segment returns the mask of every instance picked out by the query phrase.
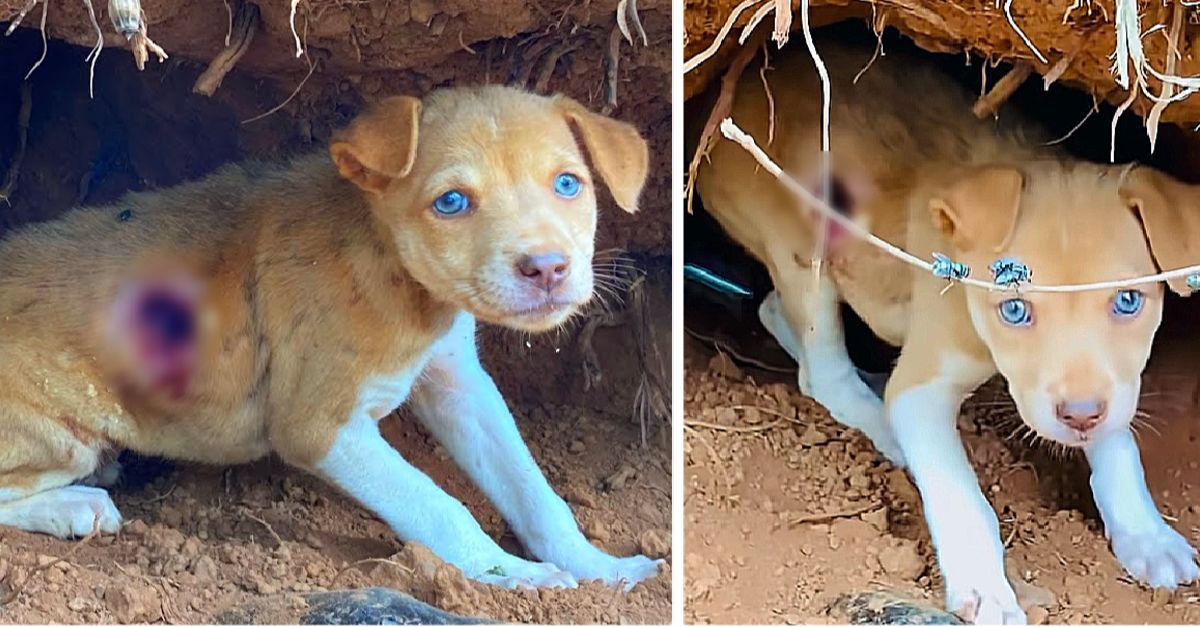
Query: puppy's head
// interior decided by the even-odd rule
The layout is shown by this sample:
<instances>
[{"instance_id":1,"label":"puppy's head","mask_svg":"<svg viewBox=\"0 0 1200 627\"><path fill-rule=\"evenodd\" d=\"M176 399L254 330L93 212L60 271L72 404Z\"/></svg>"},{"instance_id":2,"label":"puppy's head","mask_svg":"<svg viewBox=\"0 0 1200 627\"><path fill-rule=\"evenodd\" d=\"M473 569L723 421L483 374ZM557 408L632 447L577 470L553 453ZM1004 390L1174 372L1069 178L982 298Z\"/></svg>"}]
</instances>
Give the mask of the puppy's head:
<instances>
[{"instance_id":1,"label":"puppy's head","mask_svg":"<svg viewBox=\"0 0 1200 627\"><path fill-rule=\"evenodd\" d=\"M406 269L434 295L487 321L533 332L559 325L593 296L592 260L596 219L596 187L602 180L620 208L633 213L648 170L648 146L633 126L593 113L566 97L544 97L495 86L438 91L422 101L407 97L390 98L375 105L334 138L330 152L342 175L365 191L377 218L390 229Z\"/></svg>"},{"instance_id":2,"label":"puppy's head","mask_svg":"<svg viewBox=\"0 0 1200 627\"><path fill-rule=\"evenodd\" d=\"M1074 164L1040 163L1024 169L989 167L973 171L949 186L930 203L934 222L951 240L956 258L983 274L998 257L1014 257L1032 270L1034 282L1042 284L1089 283L1136 277L1200 262L1200 188L1189 187L1149 168L1133 169ZM1140 377L1160 322L1165 290L1161 284L1147 284L1127 289L1064 293L990 292L966 287L971 322L1006 379L1023 421L1042 436L1068 446L1083 446L1107 432L1127 428L1134 417L1140 393ZM1182 295L1189 293L1183 278L1168 286Z\"/></svg>"}]
</instances>

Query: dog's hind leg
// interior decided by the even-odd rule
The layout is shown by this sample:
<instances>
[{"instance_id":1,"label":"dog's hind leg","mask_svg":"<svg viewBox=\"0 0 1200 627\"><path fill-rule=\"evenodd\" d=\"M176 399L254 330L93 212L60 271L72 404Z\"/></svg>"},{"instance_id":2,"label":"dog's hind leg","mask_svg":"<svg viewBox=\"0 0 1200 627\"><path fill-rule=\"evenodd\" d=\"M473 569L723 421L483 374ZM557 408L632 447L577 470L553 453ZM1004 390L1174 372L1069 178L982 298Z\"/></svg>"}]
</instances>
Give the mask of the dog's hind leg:
<instances>
[{"instance_id":1,"label":"dog's hind leg","mask_svg":"<svg viewBox=\"0 0 1200 627\"><path fill-rule=\"evenodd\" d=\"M91 474L100 465L100 448L96 442L85 442L90 439L81 425L68 417L53 419L34 416L13 406L0 406L0 430L3 434L3 442L0 446L0 524L32 532L45 533L61 538L82 537L94 532L115 533L120 529L121 517L108 493L100 488L72 484Z\"/></svg>"},{"instance_id":2,"label":"dog's hind leg","mask_svg":"<svg viewBox=\"0 0 1200 627\"><path fill-rule=\"evenodd\" d=\"M809 268L800 267L793 261L791 250L772 256L772 275L777 291L768 296L760 309L760 319L785 349L799 361L798 383L802 391L827 408L832 416L841 423L861 431L869 437L879 451L895 464L903 466L904 459L885 418L882 400L859 375L847 352L835 285L826 271L817 279Z\"/></svg>"},{"instance_id":3,"label":"dog's hind leg","mask_svg":"<svg viewBox=\"0 0 1200 627\"><path fill-rule=\"evenodd\" d=\"M1167 524L1158 510L1147 487L1137 445L1131 432L1126 429L1102 437L1087 448L1086 453L1092 472L1090 481L1094 497L1115 555L1123 567L1136 579L1153 587L1173 588L1196 580L1200 575L1196 560L1197 552L1184 537Z\"/></svg>"},{"instance_id":4,"label":"dog's hind leg","mask_svg":"<svg viewBox=\"0 0 1200 627\"><path fill-rule=\"evenodd\" d=\"M425 371L426 375L411 395L414 412L493 503L528 550L537 558L556 565L581 580L599 580L611 585L622 585L627 589L657 574L661 560L652 560L640 555L620 557L610 555L591 544L581 532L567 504L551 487L530 453L501 394L480 363L475 344L475 323L470 316L462 314Z\"/></svg>"}]
</instances>

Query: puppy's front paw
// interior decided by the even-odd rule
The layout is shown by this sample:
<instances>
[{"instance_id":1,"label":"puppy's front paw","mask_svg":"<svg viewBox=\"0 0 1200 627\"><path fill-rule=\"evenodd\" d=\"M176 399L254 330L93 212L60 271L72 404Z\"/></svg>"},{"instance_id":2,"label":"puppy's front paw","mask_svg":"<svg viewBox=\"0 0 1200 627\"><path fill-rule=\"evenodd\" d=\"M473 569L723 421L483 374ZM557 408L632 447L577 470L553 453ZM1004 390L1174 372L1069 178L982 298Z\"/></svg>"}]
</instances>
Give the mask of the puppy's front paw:
<instances>
[{"instance_id":1,"label":"puppy's front paw","mask_svg":"<svg viewBox=\"0 0 1200 627\"><path fill-rule=\"evenodd\" d=\"M631 591L637 584L658 574L659 566L665 562L660 559L654 560L642 555L629 556L631 557L616 558L610 557L610 561L602 567L596 576L586 577L580 577L584 579L599 579L609 586L621 586L625 592Z\"/></svg>"},{"instance_id":2,"label":"puppy's front paw","mask_svg":"<svg viewBox=\"0 0 1200 627\"><path fill-rule=\"evenodd\" d=\"M510 589L521 588L576 588L578 584L574 576L550 563L533 562L515 558L491 567L470 577L481 582Z\"/></svg>"},{"instance_id":3,"label":"puppy's front paw","mask_svg":"<svg viewBox=\"0 0 1200 627\"><path fill-rule=\"evenodd\" d=\"M1196 563L1197 552L1182 535L1164 523L1157 530L1143 533L1113 533L1111 542L1113 551L1120 563L1128 573L1141 582L1156 588L1172 588L1197 580L1200 576L1200 568Z\"/></svg>"},{"instance_id":4,"label":"puppy's front paw","mask_svg":"<svg viewBox=\"0 0 1200 627\"><path fill-rule=\"evenodd\" d=\"M0 524L7 524L27 531L48 534L64 539L86 536L93 533L115 533L120 529L121 517L108 493L103 489L77 485L73 485L43 492L21 499L0 505Z\"/></svg>"},{"instance_id":5,"label":"puppy's front paw","mask_svg":"<svg viewBox=\"0 0 1200 627\"><path fill-rule=\"evenodd\" d=\"M1017 601L1015 594L1006 581L1002 586L995 586L985 590L982 586L952 589L947 588L947 606L949 611L955 614L968 623L988 625L1022 625L1027 623L1027 618Z\"/></svg>"}]
</instances>

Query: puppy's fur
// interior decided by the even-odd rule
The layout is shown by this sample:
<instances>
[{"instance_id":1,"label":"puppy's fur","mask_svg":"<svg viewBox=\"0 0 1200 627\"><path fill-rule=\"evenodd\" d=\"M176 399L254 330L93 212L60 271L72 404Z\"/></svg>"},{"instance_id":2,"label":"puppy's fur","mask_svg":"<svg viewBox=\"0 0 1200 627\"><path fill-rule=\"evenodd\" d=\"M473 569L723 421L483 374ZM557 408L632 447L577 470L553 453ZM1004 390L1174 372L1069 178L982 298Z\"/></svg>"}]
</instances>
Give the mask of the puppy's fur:
<instances>
[{"instance_id":1,"label":"puppy's fur","mask_svg":"<svg viewBox=\"0 0 1200 627\"><path fill-rule=\"evenodd\" d=\"M130 195L114 206L74 210L57 221L27 227L0 243L0 514L0 523L61 536L117 531L120 518L106 491L74 484L97 470L106 452L124 448L173 458L223 464L246 462L274 452L288 462L326 478L383 518L403 540L419 541L471 577L500 585L567 586L592 578L630 586L656 573L658 564L642 556L612 558L582 536L565 502L553 492L524 445L504 401L477 359L475 318L529 331L555 328L591 298L597 184L603 180L622 209L633 212L648 170L647 146L634 127L590 112L573 101L490 87L436 92L423 100L398 96L375 105L334 138L330 151L285 166L229 166L206 179L163 191ZM383 441L376 422L405 402L490 498L539 563L504 553L459 503ZM457 189L470 201L468 210L446 216L433 209L436 197ZM549 256L558 280L546 283L522 264ZM582 185L575 196L555 192L560 173L575 175Z\"/></svg>"},{"instance_id":2,"label":"puppy's fur","mask_svg":"<svg viewBox=\"0 0 1200 627\"><path fill-rule=\"evenodd\" d=\"M984 624L1025 620L1005 573L996 517L982 494L954 426L961 400L997 371L1005 377L1025 424L1041 437L1084 450L1092 466L1092 487L1117 559L1136 578L1153 586L1172 587L1198 578L1194 549L1160 517L1147 489L1130 425L1140 392L1140 380L1160 318L1164 291L1161 283L1141 286L1145 304L1136 316L1114 315L1116 290L1073 294L1015 294L956 287L943 294L946 282L907 266L858 239L833 238L819 280L809 266L816 233L813 213L762 170L739 146L720 140L699 172L698 188L704 202L732 236L768 267L776 288L759 311L764 324L800 364L799 386L845 424L863 430L894 463L907 465L921 493L951 610ZM841 207L881 236L928 260L935 251L965 263L986 280L990 263L1005 255L1031 266L1038 283L1077 283L1132 277L1200 262L1200 192L1146 168L1128 169L1078 163L1039 146L1041 131L1006 112L1001 126L972 117L969 96L918 58L890 52L852 84L871 52L826 40L819 46L833 81L832 170ZM820 87L808 57L786 57L768 77L775 98L774 140L766 149L795 178L814 187L820 180ZM903 347L882 403L857 376L845 350L837 301L846 300L882 339ZM763 145L769 143L769 107L757 72L748 70L739 86L732 118ZM1023 298L1033 315L1028 325L1006 325L996 310L1002 301ZM1090 428L1076 428L1065 418L1089 407ZM1185 294L1182 281L1169 286Z\"/></svg>"}]
</instances>

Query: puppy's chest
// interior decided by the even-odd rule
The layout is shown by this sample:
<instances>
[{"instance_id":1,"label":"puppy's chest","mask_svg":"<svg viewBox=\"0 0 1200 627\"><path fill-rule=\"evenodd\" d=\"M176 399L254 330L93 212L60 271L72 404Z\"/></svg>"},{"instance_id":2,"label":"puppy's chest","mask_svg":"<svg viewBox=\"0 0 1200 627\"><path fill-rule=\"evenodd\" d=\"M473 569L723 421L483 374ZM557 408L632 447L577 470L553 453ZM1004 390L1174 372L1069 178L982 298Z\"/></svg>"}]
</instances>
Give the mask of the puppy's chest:
<instances>
[{"instance_id":1,"label":"puppy's chest","mask_svg":"<svg viewBox=\"0 0 1200 627\"><path fill-rule=\"evenodd\" d=\"M408 363L395 369L383 368L376 372L369 373L358 383L356 393L355 414L365 413L377 422L405 403L436 353L441 349L447 338L442 337L435 340L428 348Z\"/></svg>"}]
</instances>

